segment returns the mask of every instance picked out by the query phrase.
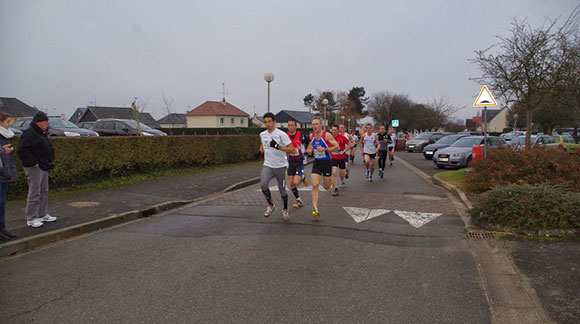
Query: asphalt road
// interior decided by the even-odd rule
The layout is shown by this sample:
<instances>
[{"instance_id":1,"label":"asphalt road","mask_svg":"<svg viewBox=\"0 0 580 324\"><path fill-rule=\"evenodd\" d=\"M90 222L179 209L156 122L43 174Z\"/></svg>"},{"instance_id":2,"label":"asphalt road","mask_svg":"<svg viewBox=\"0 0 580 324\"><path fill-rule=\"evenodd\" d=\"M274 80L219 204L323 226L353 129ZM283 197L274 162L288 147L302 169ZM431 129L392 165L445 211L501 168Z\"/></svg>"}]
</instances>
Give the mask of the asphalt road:
<instances>
[{"instance_id":1,"label":"asphalt road","mask_svg":"<svg viewBox=\"0 0 580 324\"><path fill-rule=\"evenodd\" d=\"M399 156L403 158L403 159L430 176L434 175L441 172L446 171L446 170L440 169L434 165L432 160L425 159L422 153L414 152L413 153L405 151L396 151L395 156ZM447 169L448 171L452 169Z\"/></svg>"},{"instance_id":2,"label":"asphalt road","mask_svg":"<svg viewBox=\"0 0 580 324\"><path fill-rule=\"evenodd\" d=\"M446 194L423 180L397 162L387 169L385 178L371 183L364 178L362 164L357 160L346 186L336 198L322 191L319 206L321 218L314 222L310 215L310 188L302 188L301 193L307 206L290 212L290 223L281 223L279 207L270 218L263 218L265 202L258 185L231 192L202 203L54 245L0 261L1 288L0 293L0 322L5 323L395 323L490 323L491 314L473 254L467 247L463 222ZM272 194L280 207L279 193L273 190ZM290 204L295 201L290 193Z\"/></svg>"}]
</instances>

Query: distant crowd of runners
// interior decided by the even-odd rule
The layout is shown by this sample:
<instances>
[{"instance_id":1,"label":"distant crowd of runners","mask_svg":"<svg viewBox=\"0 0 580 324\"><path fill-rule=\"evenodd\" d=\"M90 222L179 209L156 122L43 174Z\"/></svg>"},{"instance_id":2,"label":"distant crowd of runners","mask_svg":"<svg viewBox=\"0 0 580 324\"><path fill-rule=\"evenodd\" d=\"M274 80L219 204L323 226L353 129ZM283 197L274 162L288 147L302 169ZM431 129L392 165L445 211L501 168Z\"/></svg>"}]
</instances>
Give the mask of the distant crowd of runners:
<instances>
[{"instance_id":1,"label":"distant crowd of runners","mask_svg":"<svg viewBox=\"0 0 580 324\"><path fill-rule=\"evenodd\" d=\"M269 183L272 178L276 179L283 204L281 217L284 222L289 221L288 198L285 179L287 175L290 189L296 200L292 207L297 208L304 206L298 190L300 183L309 186L304 171L308 156L314 157L310 178L310 183L312 187L312 217L316 219L320 217L318 206L319 188L322 179L322 185L325 190L332 188L332 196L339 196L339 188L345 188L345 180L350 177L349 164L353 164L356 156L356 148L360 147L366 168L365 176L370 183L374 181L375 159L379 160L379 177L384 178L384 171L388 158L390 166L393 162L396 144L396 135L391 127L387 132L385 125L380 127L377 134L370 123L365 125L364 133L358 137L354 129L348 132L344 124L333 125L330 133L324 130L321 118L315 117L312 121L312 133L308 135L301 133L297 128L297 122L293 120L288 121L288 133L276 128L276 122L274 113L266 113L263 119L267 129L260 134L261 144L257 156L264 155L264 161L261 173L261 190L268 204L263 217L270 217L277 208L272 199Z\"/></svg>"}]
</instances>

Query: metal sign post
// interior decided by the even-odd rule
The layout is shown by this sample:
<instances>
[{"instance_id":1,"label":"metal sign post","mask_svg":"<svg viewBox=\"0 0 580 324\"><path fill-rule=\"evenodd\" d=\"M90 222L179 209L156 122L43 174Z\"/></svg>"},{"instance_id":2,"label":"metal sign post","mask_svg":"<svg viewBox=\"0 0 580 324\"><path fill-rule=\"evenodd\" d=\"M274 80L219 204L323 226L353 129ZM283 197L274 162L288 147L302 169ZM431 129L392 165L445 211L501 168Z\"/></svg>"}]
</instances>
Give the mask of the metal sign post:
<instances>
[{"instance_id":1,"label":"metal sign post","mask_svg":"<svg viewBox=\"0 0 580 324\"><path fill-rule=\"evenodd\" d=\"M484 107L483 114L483 120L484 142L484 149L483 156L486 157L488 153L487 154L488 149L487 136L488 138L487 131L487 106L497 106L497 102L489 90L485 84L479 94L473 106L476 107Z\"/></svg>"}]
</instances>

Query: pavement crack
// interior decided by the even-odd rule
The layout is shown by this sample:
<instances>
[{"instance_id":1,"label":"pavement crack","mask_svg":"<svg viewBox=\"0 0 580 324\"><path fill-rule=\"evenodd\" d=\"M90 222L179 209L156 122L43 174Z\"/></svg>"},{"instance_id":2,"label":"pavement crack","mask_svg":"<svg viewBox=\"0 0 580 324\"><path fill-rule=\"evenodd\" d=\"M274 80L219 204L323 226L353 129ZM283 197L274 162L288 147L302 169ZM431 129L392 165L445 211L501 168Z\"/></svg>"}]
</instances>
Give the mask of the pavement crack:
<instances>
[{"instance_id":1,"label":"pavement crack","mask_svg":"<svg viewBox=\"0 0 580 324\"><path fill-rule=\"evenodd\" d=\"M43 303L31 309L20 312L12 315L7 318L7 322L9 322L13 319L18 317L36 312L43 308L45 306L54 302L56 302L62 300L66 297L73 294L75 292L81 287L81 278L77 278L75 286L73 287L69 290L63 293L62 295L46 301Z\"/></svg>"}]
</instances>

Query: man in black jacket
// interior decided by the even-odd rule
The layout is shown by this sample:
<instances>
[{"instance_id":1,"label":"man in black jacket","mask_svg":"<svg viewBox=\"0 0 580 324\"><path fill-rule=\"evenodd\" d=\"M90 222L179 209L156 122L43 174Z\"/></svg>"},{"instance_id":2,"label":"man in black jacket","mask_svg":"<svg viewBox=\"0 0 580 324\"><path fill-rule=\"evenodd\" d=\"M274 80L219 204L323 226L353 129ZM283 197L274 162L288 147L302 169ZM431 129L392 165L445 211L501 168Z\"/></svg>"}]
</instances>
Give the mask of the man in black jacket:
<instances>
[{"instance_id":1,"label":"man in black jacket","mask_svg":"<svg viewBox=\"0 0 580 324\"><path fill-rule=\"evenodd\" d=\"M48 125L48 116L43 112L39 111L34 116L30 127L24 131L19 142L17 151L22 163L28 182L28 194L26 210L27 218L27 225L31 227L38 227L42 226L44 222L53 222L57 219L47 214L48 198L48 172L54 168L54 151L52 145L48 139L47 133Z\"/></svg>"}]
</instances>

